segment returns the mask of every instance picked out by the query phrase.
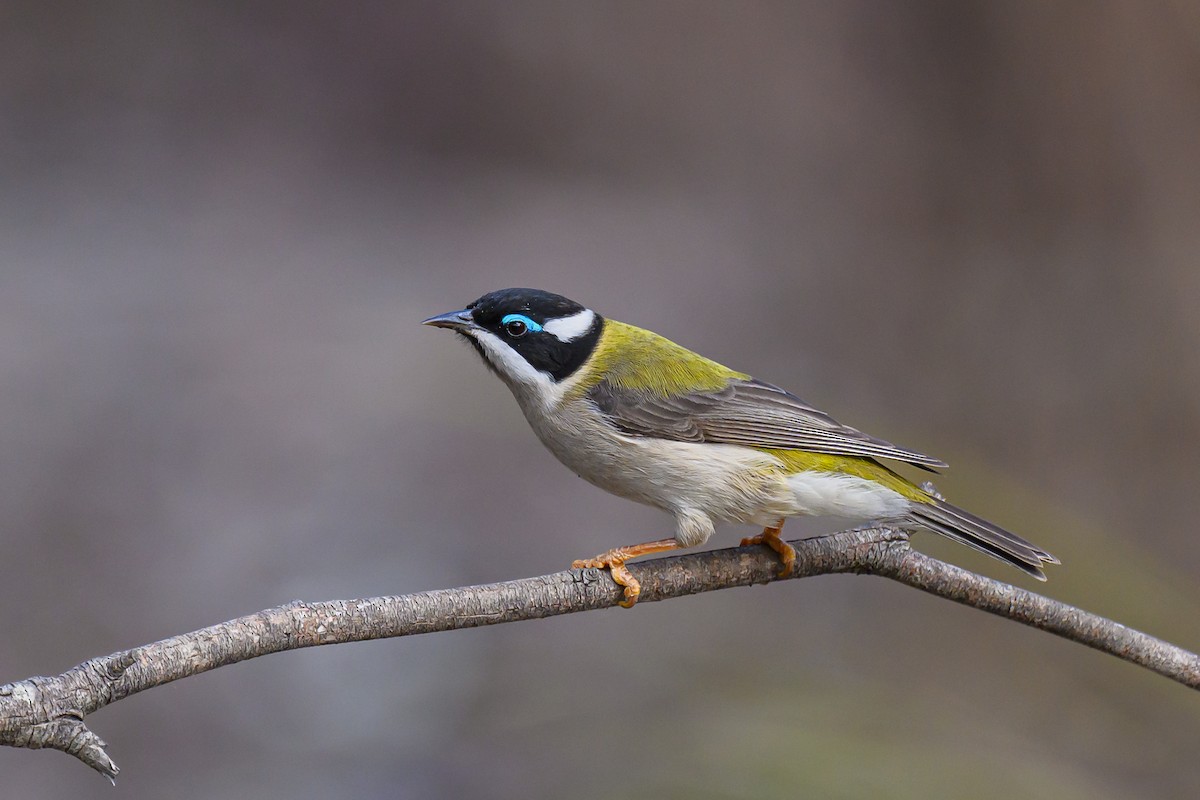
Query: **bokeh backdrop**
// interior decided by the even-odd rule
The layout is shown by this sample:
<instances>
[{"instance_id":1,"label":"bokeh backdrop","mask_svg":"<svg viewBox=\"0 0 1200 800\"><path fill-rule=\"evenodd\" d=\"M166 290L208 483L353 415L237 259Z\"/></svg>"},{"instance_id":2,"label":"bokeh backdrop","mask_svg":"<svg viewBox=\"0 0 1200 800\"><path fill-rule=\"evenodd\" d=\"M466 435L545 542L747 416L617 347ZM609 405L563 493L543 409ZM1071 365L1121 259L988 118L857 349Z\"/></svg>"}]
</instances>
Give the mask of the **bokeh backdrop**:
<instances>
[{"instance_id":1,"label":"bokeh backdrop","mask_svg":"<svg viewBox=\"0 0 1200 800\"><path fill-rule=\"evenodd\" d=\"M82 660L290 601L393 594L551 572L608 547L668 534L671 520L585 485L540 448L510 397L467 347L418 321L506 285L549 288L792 390L850 424L949 460L941 492L1039 543L1063 559L1040 590L1193 648L1200 646L1200 490L1200 6L1189 2L681 2L79 3L9 0L0 18L0 680L60 672ZM117 788L60 753L0 750L0 795L19 798L656 797L1194 797L1200 794L1200 696L1152 674L1047 635L872 578L828 577L546 621L285 654L226 668L125 700L88 718L123 769ZM1005 580L1031 586L1018 572L923 535L918 547ZM831 531L843 523L819 519L788 530ZM729 527L713 543L730 546L747 531Z\"/></svg>"}]
</instances>

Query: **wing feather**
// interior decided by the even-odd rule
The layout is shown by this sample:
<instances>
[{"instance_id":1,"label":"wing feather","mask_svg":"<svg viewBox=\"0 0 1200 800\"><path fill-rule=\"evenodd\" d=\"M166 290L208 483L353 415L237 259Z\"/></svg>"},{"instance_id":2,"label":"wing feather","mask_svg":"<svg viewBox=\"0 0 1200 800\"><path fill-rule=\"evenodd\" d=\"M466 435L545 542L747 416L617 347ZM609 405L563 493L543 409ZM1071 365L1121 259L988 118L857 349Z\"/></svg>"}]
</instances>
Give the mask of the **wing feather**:
<instances>
[{"instance_id":1,"label":"wing feather","mask_svg":"<svg viewBox=\"0 0 1200 800\"><path fill-rule=\"evenodd\" d=\"M928 469L946 467L944 462L913 450L902 448L842 424L783 389L754 379L733 379L719 390L668 396L622 387L603 380L588 391L588 396L616 427L630 434L679 441L725 443L765 449L793 449L825 454L883 458L904 462Z\"/></svg>"}]
</instances>

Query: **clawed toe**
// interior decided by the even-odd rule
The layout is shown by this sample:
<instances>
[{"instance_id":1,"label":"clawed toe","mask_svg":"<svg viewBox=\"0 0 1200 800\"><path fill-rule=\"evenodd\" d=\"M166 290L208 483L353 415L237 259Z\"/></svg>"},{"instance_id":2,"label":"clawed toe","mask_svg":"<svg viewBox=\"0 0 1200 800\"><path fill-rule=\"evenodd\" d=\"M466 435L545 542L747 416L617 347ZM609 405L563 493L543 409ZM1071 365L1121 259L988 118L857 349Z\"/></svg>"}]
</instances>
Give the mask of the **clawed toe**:
<instances>
[{"instance_id":1,"label":"clawed toe","mask_svg":"<svg viewBox=\"0 0 1200 800\"><path fill-rule=\"evenodd\" d=\"M622 607L631 608L637 601L640 591L640 584L624 564L624 554L615 549L594 558L577 560L572 563L572 569L608 569L614 581L624 588L624 598L619 603Z\"/></svg>"},{"instance_id":2,"label":"clawed toe","mask_svg":"<svg viewBox=\"0 0 1200 800\"><path fill-rule=\"evenodd\" d=\"M665 539L647 543L613 549L594 558L577 560L572 563L572 569L608 569L614 581L624 588L623 599L619 603L622 607L629 608L636 604L640 593L640 584L624 564L626 560L639 556L676 549L679 545L675 539Z\"/></svg>"},{"instance_id":3,"label":"clawed toe","mask_svg":"<svg viewBox=\"0 0 1200 800\"><path fill-rule=\"evenodd\" d=\"M741 546L747 546L761 544L768 546L778 554L782 565L778 575L782 577L789 577L793 572L797 555L794 547L780 538L780 532L782 528L782 522L778 526L765 528L762 533L755 536L744 538L741 542Z\"/></svg>"}]
</instances>

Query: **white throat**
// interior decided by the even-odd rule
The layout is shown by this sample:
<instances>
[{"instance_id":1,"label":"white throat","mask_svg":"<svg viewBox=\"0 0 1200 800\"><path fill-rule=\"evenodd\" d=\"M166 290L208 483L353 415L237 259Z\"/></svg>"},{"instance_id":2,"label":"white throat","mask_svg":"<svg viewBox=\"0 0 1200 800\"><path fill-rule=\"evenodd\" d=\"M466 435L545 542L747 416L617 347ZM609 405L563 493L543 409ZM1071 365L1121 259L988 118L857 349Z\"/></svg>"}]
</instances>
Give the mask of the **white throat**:
<instances>
[{"instance_id":1,"label":"white throat","mask_svg":"<svg viewBox=\"0 0 1200 800\"><path fill-rule=\"evenodd\" d=\"M482 329L475 329L469 333L480 345L485 355L514 394L522 407L532 406L544 411L558 403L562 390L549 373L538 370L493 333Z\"/></svg>"}]
</instances>

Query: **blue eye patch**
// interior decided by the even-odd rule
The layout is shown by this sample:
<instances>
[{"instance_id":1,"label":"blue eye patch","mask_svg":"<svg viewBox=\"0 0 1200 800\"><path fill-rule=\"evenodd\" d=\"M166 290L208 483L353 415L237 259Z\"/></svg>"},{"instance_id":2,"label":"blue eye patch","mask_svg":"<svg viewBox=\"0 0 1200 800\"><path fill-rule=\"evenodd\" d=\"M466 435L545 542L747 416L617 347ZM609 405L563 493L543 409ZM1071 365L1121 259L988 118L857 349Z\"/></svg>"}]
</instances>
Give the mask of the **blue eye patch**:
<instances>
[{"instance_id":1,"label":"blue eye patch","mask_svg":"<svg viewBox=\"0 0 1200 800\"><path fill-rule=\"evenodd\" d=\"M511 322L517 321L523 323L528 331L533 332L538 332L542 331L543 327L529 317L522 314L508 314L503 317L501 321L501 326L506 326Z\"/></svg>"}]
</instances>

